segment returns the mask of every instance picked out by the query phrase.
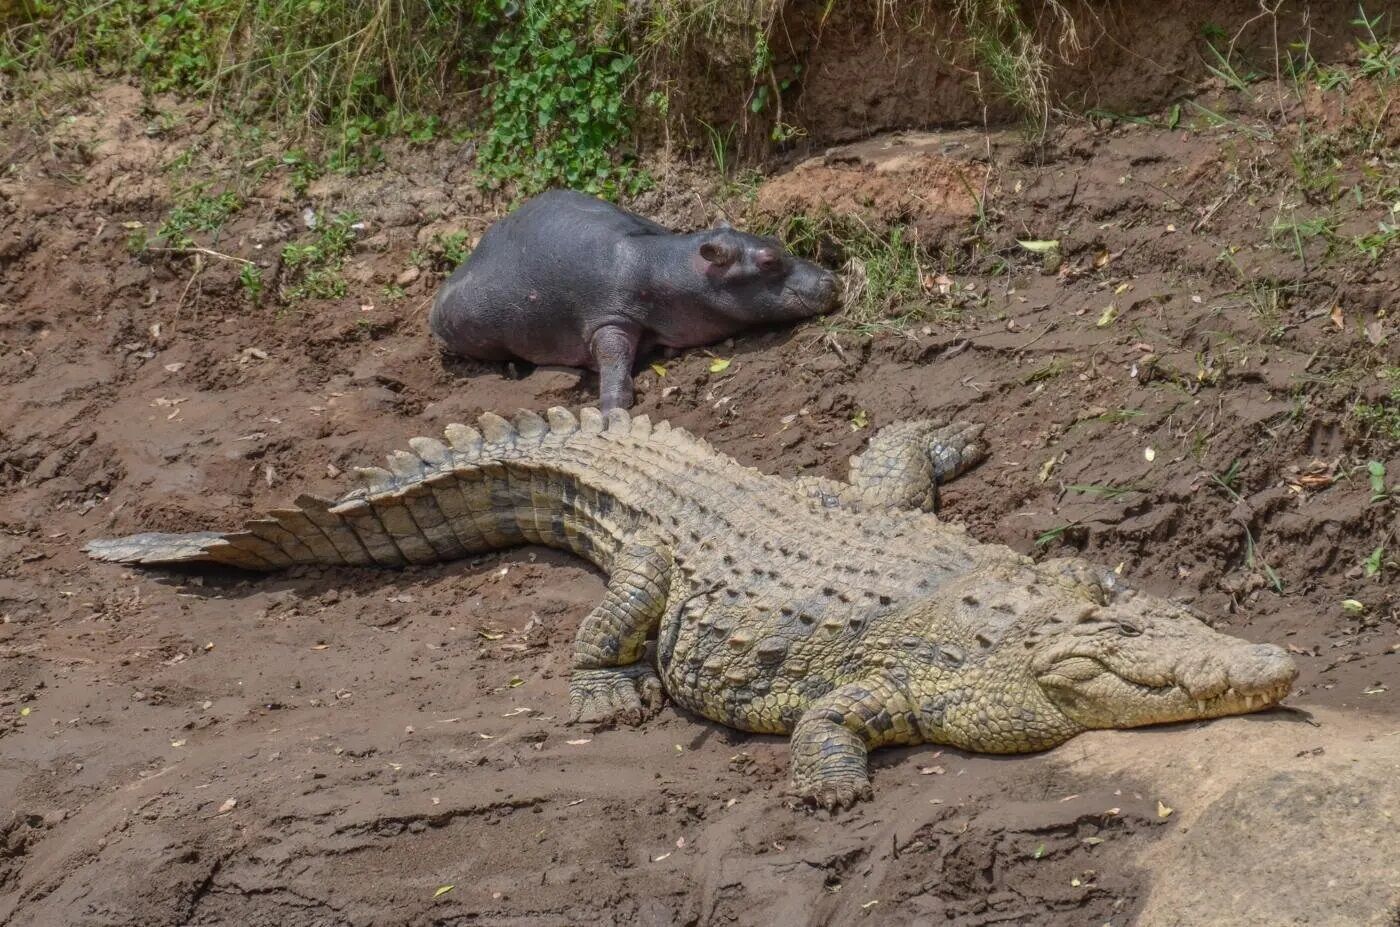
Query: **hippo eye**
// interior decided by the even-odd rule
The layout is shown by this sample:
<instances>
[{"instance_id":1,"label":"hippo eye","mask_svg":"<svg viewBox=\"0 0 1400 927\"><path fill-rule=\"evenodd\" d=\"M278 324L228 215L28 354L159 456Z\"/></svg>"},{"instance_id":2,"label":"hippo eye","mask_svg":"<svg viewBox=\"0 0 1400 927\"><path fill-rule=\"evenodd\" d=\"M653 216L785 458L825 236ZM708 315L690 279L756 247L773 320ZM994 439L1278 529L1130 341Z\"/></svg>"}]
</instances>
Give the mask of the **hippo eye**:
<instances>
[{"instance_id":1,"label":"hippo eye","mask_svg":"<svg viewBox=\"0 0 1400 927\"><path fill-rule=\"evenodd\" d=\"M718 267L724 267L733 263L737 257L736 249L727 242L711 240L702 243L699 250L701 257L709 263Z\"/></svg>"},{"instance_id":2,"label":"hippo eye","mask_svg":"<svg viewBox=\"0 0 1400 927\"><path fill-rule=\"evenodd\" d=\"M774 251L767 249L763 249L758 252L756 256L756 264L760 271L768 273L775 272L781 269L782 265L781 257Z\"/></svg>"},{"instance_id":3,"label":"hippo eye","mask_svg":"<svg viewBox=\"0 0 1400 927\"><path fill-rule=\"evenodd\" d=\"M1117 627L1119 634L1126 637L1136 637L1142 635L1142 630L1135 626L1125 623L1119 623Z\"/></svg>"}]
</instances>

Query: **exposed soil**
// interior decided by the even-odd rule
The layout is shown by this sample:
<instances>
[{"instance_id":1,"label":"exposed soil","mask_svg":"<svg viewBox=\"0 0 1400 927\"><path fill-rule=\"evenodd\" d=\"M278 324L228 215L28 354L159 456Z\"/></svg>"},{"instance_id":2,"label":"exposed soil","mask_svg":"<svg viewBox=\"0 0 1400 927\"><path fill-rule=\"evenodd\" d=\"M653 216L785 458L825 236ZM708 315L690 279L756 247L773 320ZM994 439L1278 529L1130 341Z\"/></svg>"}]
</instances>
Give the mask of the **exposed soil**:
<instances>
[{"instance_id":1,"label":"exposed soil","mask_svg":"<svg viewBox=\"0 0 1400 927\"><path fill-rule=\"evenodd\" d=\"M671 122L657 140L684 140L702 151L710 148L709 128L737 122L743 149L768 152L775 121L801 131L780 133L785 147L811 151L885 132L934 126L1005 124L1021 115L992 67L975 53L957 4L924 0L875 3L834 3L808 0L765 0L747 7L760 22L773 17L764 45L773 57L773 90L781 89L781 107L752 95L766 83L764 72L753 73L756 37L750 26L727 19L710 4L698 9L695 22L703 24L664 74ZM1241 70L1276 74L1305 43L1311 56L1322 63L1348 58L1358 37L1358 6L1347 0L1284 0L1266 7L1253 0L1176 0L1166 16L1161 4L1062 0L1018 6L1045 52L1044 104L1080 112L1094 109L1120 113L1152 112L1196 91L1220 63L1203 45L1207 41ZM1387 12L1383 3L1365 5L1371 17Z\"/></svg>"},{"instance_id":2,"label":"exposed soil","mask_svg":"<svg viewBox=\"0 0 1400 927\"><path fill-rule=\"evenodd\" d=\"M1186 823L1194 785L1230 768L1229 738L1312 737L1281 711L1238 722L1084 738L1044 756L993 758L930 748L879 751L873 758L875 801L833 818L784 805L785 742L726 730L670 708L638 730L589 731L563 723L570 637L603 586L593 570L561 553L533 548L403 573L307 569L276 577L132 571L88 562L78 547L93 536L225 526L301 493L345 490L341 471L484 411L589 403L595 384L575 372L475 365L438 357L423 324L437 276L413 270L411 254L444 230L480 231L505 205L479 199L453 146L392 153L389 169L295 193L282 171L264 177L209 249L267 264L269 293L286 271L268 256L306 232L303 208L362 215L347 297L251 308L232 260L128 249L137 222L154 231L170 204L171 164L184 150L231 171L250 160L233 135L173 101L162 123L131 88L113 84L63 104L44 125L6 124L9 171L0 182L0 616L0 924L845 924L1130 924L1150 911L1161 848L1209 831ZM1072 126L1037 161L1012 133L888 137L796 169L759 196L760 209L843 203L871 223L905 221L944 246L950 313L867 339L819 323L714 347L733 364L713 375L704 350L639 375L639 409L699 433L741 461L776 473L837 475L873 429L905 416L952 415L987 423L992 460L946 489L943 512L979 537L1037 554L1076 548L1150 590L1183 597L1236 635L1288 646L1303 670L1292 704L1382 750L1400 720L1396 501L1372 501L1364 463L1378 459L1400 478L1396 444L1358 425L1352 405L1387 395L1378 371L1396 365L1400 260L1369 260L1317 238L1281 245L1269 231L1295 182L1289 164L1302 104L1278 112L1271 83L1253 100L1204 99L1236 126ZM678 171L638 208L680 226L713 219L715 189ZM1360 93L1308 103L1315 124L1394 131L1400 107L1366 109ZM1342 198L1340 236L1373 230L1390 199ZM1359 183L1394 164L1376 157L1345 161L1341 184ZM1264 758L1281 775L1305 777L1312 759L1293 751ZM1059 239L1058 261L1019 249L1015 239ZM1375 577L1362 566L1378 545L1391 553ZM968 209L963 177L972 176L985 216ZM1212 754L1179 750L1213 731Z\"/></svg>"}]
</instances>

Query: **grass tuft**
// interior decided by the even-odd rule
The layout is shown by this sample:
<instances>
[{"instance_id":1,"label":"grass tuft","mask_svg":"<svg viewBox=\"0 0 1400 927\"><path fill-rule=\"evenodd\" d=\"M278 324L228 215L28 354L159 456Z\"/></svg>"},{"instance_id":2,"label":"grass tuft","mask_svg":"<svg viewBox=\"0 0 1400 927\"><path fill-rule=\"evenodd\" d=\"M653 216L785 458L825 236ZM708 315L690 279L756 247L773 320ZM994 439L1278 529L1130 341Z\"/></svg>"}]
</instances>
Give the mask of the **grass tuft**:
<instances>
[{"instance_id":1,"label":"grass tuft","mask_svg":"<svg viewBox=\"0 0 1400 927\"><path fill-rule=\"evenodd\" d=\"M757 232L780 238L791 252L812 261L841 269L844 311L827 318L830 327L868 336L878 330L902 329L922 322L955 318L960 314L965 296L919 242L916 228L898 224L878 231L855 217L812 216L796 213L773 223L760 216Z\"/></svg>"}]
</instances>

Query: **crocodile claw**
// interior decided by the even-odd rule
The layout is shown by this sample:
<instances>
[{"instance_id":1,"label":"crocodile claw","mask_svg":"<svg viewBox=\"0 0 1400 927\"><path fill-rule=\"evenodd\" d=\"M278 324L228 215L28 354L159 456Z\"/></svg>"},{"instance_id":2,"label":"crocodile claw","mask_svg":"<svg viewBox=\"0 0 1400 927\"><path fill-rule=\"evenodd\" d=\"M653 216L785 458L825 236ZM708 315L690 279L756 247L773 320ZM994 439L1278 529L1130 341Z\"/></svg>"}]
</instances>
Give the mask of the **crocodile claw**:
<instances>
[{"instance_id":1,"label":"crocodile claw","mask_svg":"<svg viewBox=\"0 0 1400 927\"><path fill-rule=\"evenodd\" d=\"M851 808L859 801L870 800L874 795L868 779L862 776L858 779L852 776L831 776L800 784L792 784L786 793L808 805L817 807L833 812Z\"/></svg>"},{"instance_id":2,"label":"crocodile claw","mask_svg":"<svg viewBox=\"0 0 1400 927\"><path fill-rule=\"evenodd\" d=\"M655 671L646 664L635 664L630 666L601 669L580 669L574 671L570 684L571 723L619 724L637 726L660 709L664 702L663 689Z\"/></svg>"}]
</instances>

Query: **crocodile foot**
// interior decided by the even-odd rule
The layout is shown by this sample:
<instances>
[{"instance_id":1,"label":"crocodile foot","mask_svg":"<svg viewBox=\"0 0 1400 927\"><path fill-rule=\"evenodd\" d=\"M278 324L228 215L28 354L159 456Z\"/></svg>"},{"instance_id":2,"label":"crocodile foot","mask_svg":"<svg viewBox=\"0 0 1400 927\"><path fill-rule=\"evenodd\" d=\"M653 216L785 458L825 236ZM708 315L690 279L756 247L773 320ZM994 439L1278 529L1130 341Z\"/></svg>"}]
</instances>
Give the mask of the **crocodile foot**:
<instances>
[{"instance_id":1,"label":"crocodile foot","mask_svg":"<svg viewBox=\"0 0 1400 927\"><path fill-rule=\"evenodd\" d=\"M938 484L945 484L975 466L987 457L987 449L979 440L984 429L983 425L964 422L954 422L939 429L929 436L926 447L934 468L935 478Z\"/></svg>"},{"instance_id":2,"label":"crocodile foot","mask_svg":"<svg viewBox=\"0 0 1400 927\"><path fill-rule=\"evenodd\" d=\"M602 669L574 669L570 684L571 722L637 725L656 712L664 702L663 688L655 672L649 665L639 663L628 666Z\"/></svg>"},{"instance_id":3,"label":"crocodile foot","mask_svg":"<svg viewBox=\"0 0 1400 927\"><path fill-rule=\"evenodd\" d=\"M832 811L843 810L854 806L858 801L869 800L874 796L868 777L844 774L821 776L802 782L792 782L786 793L804 803Z\"/></svg>"}]
</instances>

